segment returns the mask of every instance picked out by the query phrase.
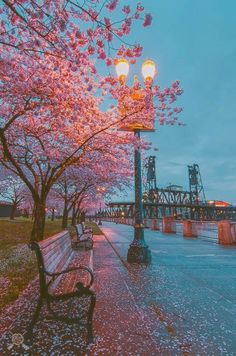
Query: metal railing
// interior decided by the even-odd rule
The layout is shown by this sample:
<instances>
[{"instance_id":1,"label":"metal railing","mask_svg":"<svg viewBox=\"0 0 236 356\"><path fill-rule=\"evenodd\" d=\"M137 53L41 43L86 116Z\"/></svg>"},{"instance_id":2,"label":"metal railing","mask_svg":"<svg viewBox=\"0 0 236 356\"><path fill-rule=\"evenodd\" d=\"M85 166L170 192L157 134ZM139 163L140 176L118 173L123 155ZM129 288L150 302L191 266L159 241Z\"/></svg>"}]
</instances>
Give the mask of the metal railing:
<instances>
[{"instance_id":1,"label":"metal railing","mask_svg":"<svg viewBox=\"0 0 236 356\"><path fill-rule=\"evenodd\" d=\"M211 243L219 243L219 228L218 226L219 222L215 221L216 222L206 221L192 221L192 230L193 236ZM172 231L178 235L183 235L183 228L184 222L180 220L173 220L171 223L172 227ZM103 218L102 220L106 221L115 222L132 226L133 224L133 218L127 218L121 217L119 218ZM236 222L229 221L230 231L235 244L236 242ZM163 232L163 219L155 219L157 223L157 229ZM145 219L144 221L145 227L151 229L152 227L152 219Z\"/></svg>"},{"instance_id":2,"label":"metal railing","mask_svg":"<svg viewBox=\"0 0 236 356\"><path fill-rule=\"evenodd\" d=\"M193 222L193 232L196 237L197 235L197 237L207 241L210 242L218 243L218 223L216 222Z\"/></svg>"}]
</instances>

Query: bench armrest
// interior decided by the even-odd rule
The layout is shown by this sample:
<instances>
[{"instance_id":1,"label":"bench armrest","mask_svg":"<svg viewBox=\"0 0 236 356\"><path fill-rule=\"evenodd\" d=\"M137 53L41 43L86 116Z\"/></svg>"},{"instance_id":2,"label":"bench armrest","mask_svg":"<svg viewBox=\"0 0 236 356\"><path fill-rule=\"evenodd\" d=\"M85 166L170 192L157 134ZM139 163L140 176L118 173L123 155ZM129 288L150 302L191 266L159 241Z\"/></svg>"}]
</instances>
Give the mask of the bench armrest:
<instances>
[{"instance_id":1,"label":"bench armrest","mask_svg":"<svg viewBox=\"0 0 236 356\"><path fill-rule=\"evenodd\" d=\"M83 243L88 241L92 241L92 238L91 237L87 237L83 239L82 240L78 239L74 241L73 240L73 244L78 244Z\"/></svg>"},{"instance_id":2,"label":"bench armrest","mask_svg":"<svg viewBox=\"0 0 236 356\"><path fill-rule=\"evenodd\" d=\"M92 235L93 231L92 228L85 228L84 231L84 233L91 233Z\"/></svg>"},{"instance_id":3,"label":"bench armrest","mask_svg":"<svg viewBox=\"0 0 236 356\"><path fill-rule=\"evenodd\" d=\"M81 242L88 241L88 240L92 240L92 236L87 234L82 234L81 236L80 234L80 239L77 241Z\"/></svg>"},{"instance_id":4,"label":"bench armrest","mask_svg":"<svg viewBox=\"0 0 236 356\"><path fill-rule=\"evenodd\" d=\"M63 274L69 273L73 271L79 270L79 269L87 271L90 275L90 279L89 284L85 287L89 288L91 287L94 281L94 275L92 271L89 267L80 265L81 266L73 267L69 268L56 273L51 273L45 270L44 271L47 275L51 277L55 277L55 278Z\"/></svg>"}]
</instances>

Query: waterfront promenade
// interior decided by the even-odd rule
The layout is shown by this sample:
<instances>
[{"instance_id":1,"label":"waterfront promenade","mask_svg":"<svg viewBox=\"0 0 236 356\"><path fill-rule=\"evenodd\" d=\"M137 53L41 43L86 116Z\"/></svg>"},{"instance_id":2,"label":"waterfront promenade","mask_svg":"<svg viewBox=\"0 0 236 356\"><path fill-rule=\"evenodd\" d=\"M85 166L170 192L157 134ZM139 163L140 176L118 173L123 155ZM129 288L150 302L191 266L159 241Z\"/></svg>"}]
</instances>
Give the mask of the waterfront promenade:
<instances>
[{"instance_id":1,"label":"waterfront promenade","mask_svg":"<svg viewBox=\"0 0 236 356\"><path fill-rule=\"evenodd\" d=\"M174 355L236 355L236 247L225 247L198 239L185 239L179 235L164 234L158 231L145 230L145 238L152 252L152 262L150 266L131 265L126 262L126 253L133 236L132 226L104 222L102 226L103 235L94 235L94 249L79 255L81 263L89 264L95 275L94 289L98 298L94 315L94 343L85 348L83 333L75 326L41 320L37 323L33 348L25 349L20 346L11 347L10 333L23 332L30 319L36 301L37 279L27 288L19 299L11 305L0 318L1 322L0 354L15 355L21 354L30 355L40 354L73 355Z\"/></svg>"},{"instance_id":2,"label":"waterfront promenade","mask_svg":"<svg viewBox=\"0 0 236 356\"><path fill-rule=\"evenodd\" d=\"M236 355L236 247L223 247L217 244L197 239L185 239L179 235L171 235L145 229L145 238L152 252L152 263L148 268L136 267L131 268L133 276L132 286L129 290L138 309L144 311L152 322L152 333L158 343L172 354L186 353L204 355ZM125 225L109 223L103 223L102 229L105 235L121 258L125 260L128 246L132 239L133 231L132 227ZM130 265L126 266L130 269Z\"/></svg>"}]
</instances>

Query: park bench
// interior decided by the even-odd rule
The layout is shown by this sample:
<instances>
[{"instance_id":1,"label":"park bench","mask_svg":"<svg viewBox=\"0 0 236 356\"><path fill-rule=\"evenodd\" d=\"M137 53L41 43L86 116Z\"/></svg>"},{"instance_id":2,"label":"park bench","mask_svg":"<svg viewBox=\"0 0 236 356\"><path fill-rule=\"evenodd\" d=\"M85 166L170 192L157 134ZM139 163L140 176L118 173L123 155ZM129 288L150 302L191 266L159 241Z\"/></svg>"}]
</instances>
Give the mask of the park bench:
<instances>
[{"instance_id":1,"label":"park bench","mask_svg":"<svg viewBox=\"0 0 236 356\"><path fill-rule=\"evenodd\" d=\"M68 231L64 231L40 242L34 242L30 243L30 248L35 251L37 259L39 271L39 280L40 284L39 297L36 309L27 331L26 336L27 340L32 341L33 333L33 329L39 317L42 306L46 303L47 308L50 319L54 319L68 323L77 323L86 327L87 331L87 342L89 343L93 341L92 323L93 313L96 300L95 293L89 288L92 286L94 279L93 273L90 268L80 265L73 266L73 261L78 253L73 250L71 246L71 238ZM58 314L52 304L59 302L64 302L72 298L80 298L85 296L89 298L89 306L85 314L86 318L85 323L82 323L81 317L70 317Z\"/></svg>"},{"instance_id":2,"label":"park bench","mask_svg":"<svg viewBox=\"0 0 236 356\"><path fill-rule=\"evenodd\" d=\"M75 227L77 236L77 240L75 244L75 247L77 243L79 243L78 247L81 246L85 247L87 249L91 249L93 246L93 237L92 230L90 229L84 229L84 227L82 224L79 224L75 225Z\"/></svg>"},{"instance_id":3,"label":"park bench","mask_svg":"<svg viewBox=\"0 0 236 356\"><path fill-rule=\"evenodd\" d=\"M84 222L81 223L83 231L84 234L88 233L92 234L93 232L92 228L86 227Z\"/></svg>"}]
</instances>

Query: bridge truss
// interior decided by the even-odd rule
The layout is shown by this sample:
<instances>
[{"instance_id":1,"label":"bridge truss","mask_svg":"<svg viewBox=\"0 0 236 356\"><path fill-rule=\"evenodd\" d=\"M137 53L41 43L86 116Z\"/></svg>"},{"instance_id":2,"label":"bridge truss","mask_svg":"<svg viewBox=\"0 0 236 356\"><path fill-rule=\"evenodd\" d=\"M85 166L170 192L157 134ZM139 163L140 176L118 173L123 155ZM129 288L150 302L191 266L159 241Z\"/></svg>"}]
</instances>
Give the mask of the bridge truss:
<instances>
[{"instance_id":1,"label":"bridge truss","mask_svg":"<svg viewBox=\"0 0 236 356\"><path fill-rule=\"evenodd\" d=\"M196 204L198 205L183 204L175 203L177 204L157 203L144 203L144 218L162 218L165 216L175 216L176 219L191 219L199 221L210 221L212 220L217 221L226 219L231 220L236 220L236 207L220 207L208 205L204 205ZM101 212L101 217L118 218L134 218L134 202L112 202L106 205L108 206Z\"/></svg>"},{"instance_id":2,"label":"bridge truss","mask_svg":"<svg viewBox=\"0 0 236 356\"><path fill-rule=\"evenodd\" d=\"M144 202L149 202L157 204L164 204L171 205L182 204L180 205L186 204L190 204L190 192L188 191L176 190L165 188L158 188L151 190L147 193L146 197L144 194Z\"/></svg>"},{"instance_id":3,"label":"bridge truss","mask_svg":"<svg viewBox=\"0 0 236 356\"><path fill-rule=\"evenodd\" d=\"M223 207L207 204L201 177L199 165L195 164L188 166L189 186L189 191L183 191L181 186L171 185L166 188L158 188L156 180L156 171L155 156L148 157L144 166L146 173L146 180L144 186L145 191L143 195L144 218L161 218L165 216L173 216L177 219L189 219L201 221L222 220L227 219L232 220L236 220L236 207L229 206ZM130 218L134 217L134 202L110 202L105 209L101 212L101 216L105 217Z\"/></svg>"}]
</instances>

